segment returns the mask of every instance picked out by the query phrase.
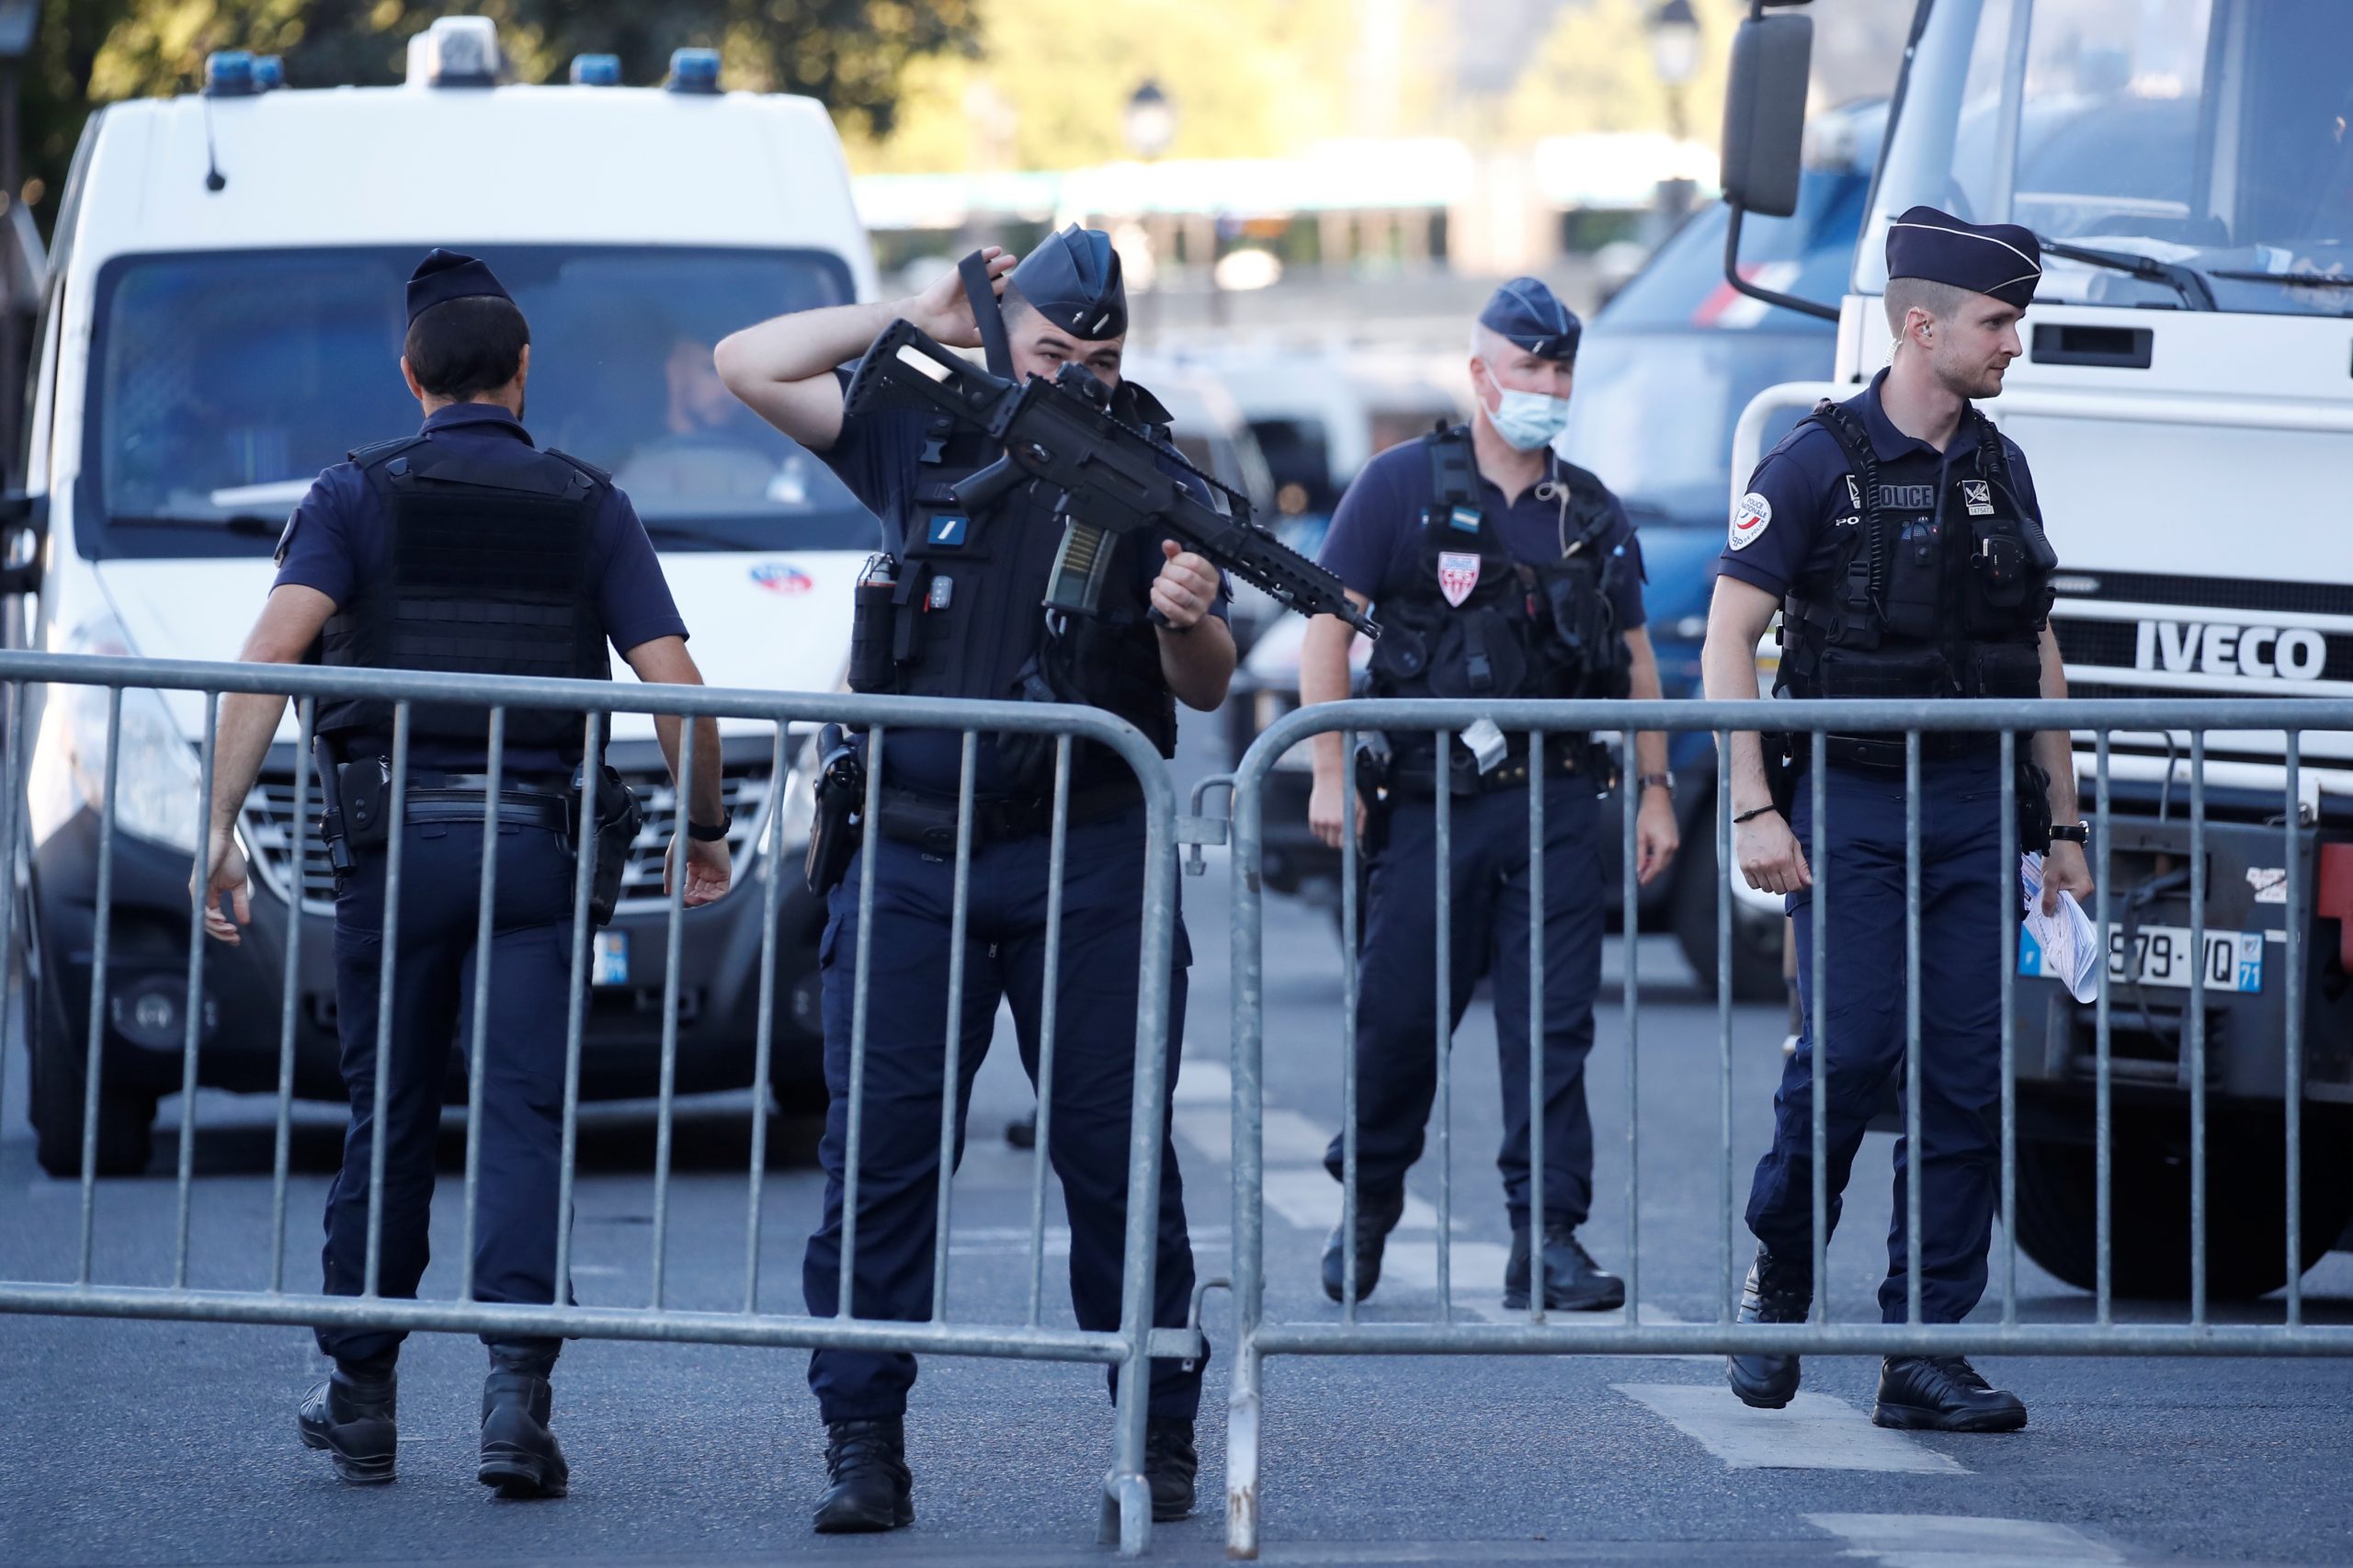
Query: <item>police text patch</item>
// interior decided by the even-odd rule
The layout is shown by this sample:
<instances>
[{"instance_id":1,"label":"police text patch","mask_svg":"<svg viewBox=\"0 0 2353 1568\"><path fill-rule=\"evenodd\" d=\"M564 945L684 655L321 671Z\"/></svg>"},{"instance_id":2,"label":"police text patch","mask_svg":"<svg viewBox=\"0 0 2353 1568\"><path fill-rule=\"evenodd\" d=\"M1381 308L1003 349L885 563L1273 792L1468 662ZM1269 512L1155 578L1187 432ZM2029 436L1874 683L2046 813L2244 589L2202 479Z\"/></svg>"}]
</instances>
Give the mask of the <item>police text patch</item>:
<instances>
[{"instance_id":1,"label":"police text patch","mask_svg":"<svg viewBox=\"0 0 2353 1568\"><path fill-rule=\"evenodd\" d=\"M1772 517L1772 509L1769 500L1760 493L1752 491L1745 495L1734 508L1731 522L1729 544L1733 551L1744 550L1768 528Z\"/></svg>"}]
</instances>

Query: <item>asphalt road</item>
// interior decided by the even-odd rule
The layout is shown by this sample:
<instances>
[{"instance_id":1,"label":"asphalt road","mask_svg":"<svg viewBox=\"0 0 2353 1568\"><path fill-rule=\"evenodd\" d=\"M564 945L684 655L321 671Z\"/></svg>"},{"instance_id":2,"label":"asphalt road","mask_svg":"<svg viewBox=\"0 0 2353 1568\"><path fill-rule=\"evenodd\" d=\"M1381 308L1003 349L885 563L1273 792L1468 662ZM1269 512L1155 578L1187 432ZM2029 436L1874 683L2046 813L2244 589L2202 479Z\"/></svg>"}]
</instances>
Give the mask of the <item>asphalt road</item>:
<instances>
[{"instance_id":1,"label":"asphalt road","mask_svg":"<svg viewBox=\"0 0 2353 1568\"><path fill-rule=\"evenodd\" d=\"M1988 1359L1983 1369L2028 1399L2032 1424L2015 1437L1921 1437L1878 1432L1866 1422L1876 1363L1817 1359L1790 1412L1742 1411L1709 1358L1279 1358L1268 1366L1263 1455L1266 1561L1324 1563L1753 1561L1929 1563L2353 1560L2353 1365L2327 1362ZM472 1340L420 1335L403 1360L401 1482L352 1491L293 1441L293 1404L322 1363L301 1330L17 1317L0 1322L0 1563L731 1562L808 1555L877 1564L1089 1562L1110 1427L1097 1369L939 1358L926 1362L909 1424L919 1523L885 1540L820 1540L806 1529L823 1446L801 1353L603 1342L574 1344L558 1369L556 1416L575 1475L567 1501L497 1505L472 1479L481 1351ZM1668 943L1641 943L1642 1308L1652 1319L1712 1320L1722 1283L1716 1019ZM1267 913L1269 1315L1329 1321L1314 1262L1338 1193L1313 1164L1338 1106L1338 962L1328 916L1278 900ZM956 1206L951 1316L1017 1322L1027 1305L1029 1161L995 1135L1030 1099L1006 1037L983 1070ZM1228 1014L1225 865L1213 851L1209 876L1184 883L1198 959L1178 1109L1180 1153L1204 1273L1226 1272L1231 1229L1223 1093ZM741 1307L749 1099L699 1101L681 1118L667 1273L674 1305ZM199 1285L267 1282L270 1104L210 1094L199 1102L191 1278ZM574 1261L585 1303L637 1303L650 1291L650 1128L627 1109L597 1111L585 1132ZM1491 1020L1482 1002L1457 1042L1454 1286L1460 1311L1498 1312L1506 1228L1491 1160L1499 1121ZM25 1123L23 1055L11 1031L0 1136L0 1278L71 1278L79 1186L39 1175ZM176 1139L164 1135L149 1176L102 1184L96 1219L100 1278L161 1283L171 1270ZM1621 1272L1626 1255L1622 959L1613 941L1590 1086L1600 1143L1591 1248ZM802 1128L782 1127L765 1189L760 1300L774 1310L797 1309L799 1252L820 1195ZM1833 1315L1865 1318L1884 1255L1889 1141L1871 1138L1831 1258ZM1733 1167L1740 1192L1765 1139L1780 1024L1770 1009L1736 1016ZM1221 1561L1225 1358L1210 1368L1200 1514L1155 1533L1154 1555L1168 1562ZM315 1278L316 1218L336 1153L335 1113L308 1108L296 1143L287 1271L299 1287ZM1416 1208L1367 1318L1427 1317L1435 1304L1433 1229ZM2336 1253L2306 1278L2313 1321L2353 1322L2353 1257ZM2020 1316L2083 1322L2091 1303L2020 1260ZM444 1202L425 1294L453 1294L460 1214ZM1051 1232L1046 1267L1051 1320L1064 1257ZM1211 1336L1230 1346L1230 1308L1211 1296ZM1412 1191L1434 1200L1437 1176L1426 1160ZM451 1200L462 1144L444 1139ZM2179 1309L2124 1304L2120 1316L2160 1318Z\"/></svg>"}]
</instances>

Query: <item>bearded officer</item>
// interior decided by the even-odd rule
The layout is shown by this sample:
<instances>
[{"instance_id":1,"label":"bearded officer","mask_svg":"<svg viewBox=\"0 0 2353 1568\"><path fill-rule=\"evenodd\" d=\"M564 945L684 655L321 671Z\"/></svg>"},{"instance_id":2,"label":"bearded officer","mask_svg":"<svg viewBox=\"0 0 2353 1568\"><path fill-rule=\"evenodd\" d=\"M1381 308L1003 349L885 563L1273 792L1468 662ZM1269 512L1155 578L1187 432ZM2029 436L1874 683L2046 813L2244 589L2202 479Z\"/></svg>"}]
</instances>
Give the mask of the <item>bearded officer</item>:
<instances>
[{"instance_id":1,"label":"bearded officer","mask_svg":"<svg viewBox=\"0 0 2353 1568\"><path fill-rule=\"evenodd\" d=\"M976 300L955 273L914 299L789 314L733 335L716 351L721 376L756 412L824 459L881 518L917 626L897 641L904 654L872 689L971 699L1043 695L1091 703L1128 719L1170 753L1176 701L1205 711L1222 703L1236 659L1217 571L1172 539L1122 538L1100 617L1048 628L1040 605L1062 528L1051 491L1026 484L985 515L966 516L951 496L955 483L1000 455L983 437L927 414L846 414L842 366L901 317L950 346L990 346L994 370L1050 378L1075 363L1104 383L1116 415L1138 427L1165 427L1165 411L1120 373L1128 320L1118 257L1104 233L1071 226L1020 261L990 247L972 273L991 286ZM881 822L858 853L876 856L853 1305L861 1318L920 1320L931 1313L935 1224L961 737L953 732L892 732L887 743ZM1074 747L1051 1145L1070 1215L1073 1307L1082 1328L1108 1331L1119 1324L1142 913L1135 881L1146 834L1140 791L1128 765L1096 746ZM979 742L957 1131L1002 998L1011 1003L1023 1065L1036 1082L1043 996L1052 748L985 735ZM887 1529L913 1520L903 1420L916 1363L908 1354L819 1349L809 1377L828 1430L828 1486L814 1514L820 1532ZM834 891L822 952L830 1116L821 1154L828 1178L825 1215L803 1267L808 1310L828 1317L837 1307L860 864L853 860ZM1145 1462L1155 1519L1181 1518L1193 1506L1201 1363L1158 1359L1152 1366ZM1184 1324L1194 1276L1175 1152L1164 1130L1154 1324ZM1181 1040L1188 946L1178 924L1168 1040Z\"/></svg>"},{"instance_id":2,"label":"bearded officer","mask_svg":"<svg viewBox=\"0 0 2353 1568\"><path fill-rule=\"evenodd\" d=\"M2025 457L1972 402L1999 395L2007 365L2022 352L2018 326L2041 276L2035 236L2015 224L1979 225L1920 206L1893 222L1886 244L1892 361L1858 397L1821 406L1762 460L1732 517L1703 653L1706 694L1716 700L1756 698L1755 649L1777 610L1784 625L1778 694L1784 698L2063 698L2062 656L2046 621L2056 557L2047 541ZM1802 1322L1812 1302L1813 888L1828 890L1825 1103L1827 1218L1833 1225L1866 1124L1900 1073L1905 1054L1905 764L1902 736L1833 735L1828 741L1823 866L1809 866L1811 736L1794 733L1783 758L1767 755L1756 733L1733 733L1731 758L1735 858L1750 886L1788 896L1807 1025L1777 1093L1774 1143L1756 1169L1746 1215L1759 1245L1739 1312L1742 1322ZM1907 1319L1906 1162L1922 1160L1922 1317L1928 1323L1959 1323L1982 1296L1997 1183L2001 925L2018 915L2003 906L1997 735L1953 731L1921 736L1921 1147L1896 1141L1888 1272L1878 1295L1885 1323ZM2005 1432L2025 1425L2026 1406L1954 1356L1886 1358L1872 1418L1881 1426ZM2068 735L2036 733L2020 782L2022 846L2036 849L2051 822L2043 903L2090 892ZM1752 1406L1784 1406L1800 1385L1796 1356L1731 1357L1731 1387Z\"/></svg>"},{"instance_id":3,"label":"bearded officer","mask_svg":"<svg viewBox=\"0 0 2353 1568\"><path fill-rule=\"evenodd\" d=\"M1606 1310L1623 1305L1624 1283L1597 1266L1575 1234L1589 1212L1593 1145L1583 1074L1593 1040L1605 900L1598 796L1608 785L1607 756L1584 734L1552 734L1533 759L1526 737L1482 722L1437 748L1429 733L1392 733L1359 966L1357 1294L1369 1294L1380 1279L1385 1239L1404 1212L1406 1173L1421 1154L1438 1075L1431 1045L1440 1006L1456 1028L1483 971L1492 972L1506 1124L1498 1158L1513 1244L1502 1286L1506 1307L1529 1305L1532 1254L1541 1253L1547 1310ZM1620 504L1597 477L1550 452L1565 422L1581 324L1540 279L1520 277L1497 290L1473 328L1470 370L1478 403L1472 422L1383 451L1366 465L1337 507L1321 557L1358 605L1376 604L1385 631L1370 656L1374 696L1489 699L1660 697L1659 676L1644 626L1640 546ZM1529 789L1544 790L1543 1214L1530 1215ZM1665 868L1678 846L1664 735L1637 737L1637 875L1645 884ZM1347 698L1353 629L1335 616L1312 620L1301 657L1303 703ZM1344 832L1342 736L1314 736L1311 826L1336 848ZM1437 888L1435 795L1450 796L1450 996L1436 995ZM1336 1227L1322 1257L1323 1288L1335 1301L1345 1293L1343 1233ZM1325 1165L1341 1177L1344 1139L1334 1137Z\"/></svg>"},{"instance_id":4,"label":"bearded officer","mask_svg":"<svg viewBox=\"0 0 2353 1568\"><path fill-rule=\"evenodd\" d=\"M391 1040L376 1036L389 854L381 808L388 805L393 704L375 699L320 701L324 836L337 858L335 949L341 1067L352 1107L342 1166L327 1195L324 1293L356 1297L365 1289L373 1143L383 1138L380 1293L412 1299L425 1267L442 1086L480 959L492 973L486 1033L474 1290L477 1301L566 1304L571 1290L554 1278L570 972L574 865L569 818L584 755L581 715L507 710L495 848L495 935L487 955L476 953L488 767L486 710L428 703L412 706ZM241 656L244 661L608 679L608 642L646 683L701 684L655 553L628 499L597 468L532 443L521 422L530 357L529 323L484 263L436 249L408 280L402 374L426 416L417 434L361 449L322 474L292 515L278 549L277 581ZM301 1405L299 1433L351 1483L395 1479L395 1362L406 1331L322 1325L316 1338L335 1369ZM569 1469L549 1425L558 1337L489 1335L478 1478L506 1496L563 1496ZM222 699L210 846L207 931L233 945L249 913L248 876L234 828L286 707L282 697L234 693ZM698 720L685 903L698 906L723 894L731 882L715 721ZM379 1048L390 1050L388 1102L376 1106ZM679 725L657 726L675 777Z\"/></svg>"}]
</instances>

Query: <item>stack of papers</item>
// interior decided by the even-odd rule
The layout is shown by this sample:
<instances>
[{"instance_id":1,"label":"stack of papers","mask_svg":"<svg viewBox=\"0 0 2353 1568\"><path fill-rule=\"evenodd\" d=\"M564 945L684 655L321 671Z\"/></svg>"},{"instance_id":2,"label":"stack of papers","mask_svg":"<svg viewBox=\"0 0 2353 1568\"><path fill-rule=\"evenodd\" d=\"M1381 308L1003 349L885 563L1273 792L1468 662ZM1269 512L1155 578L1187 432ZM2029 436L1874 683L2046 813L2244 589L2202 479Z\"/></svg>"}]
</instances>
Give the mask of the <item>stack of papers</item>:
<instances>
[{"instance_id":1,"label":"stack of papers","mask_svg":"<svg viewBox=\"0 0 2353 1568\"><path fill-rule=\"evenodd\" d=\"M2097 995L2097 972L2101 960L2100 943L2094 925L2072 893L2061 892L2056 914L2044 914L2041 905L2043 856L2030 851L2021 856L2020 879L2027 931L2040 949L2041 974L2063 982L2078 1003L2092 1003Z\"/></svg>"}]
</instances>

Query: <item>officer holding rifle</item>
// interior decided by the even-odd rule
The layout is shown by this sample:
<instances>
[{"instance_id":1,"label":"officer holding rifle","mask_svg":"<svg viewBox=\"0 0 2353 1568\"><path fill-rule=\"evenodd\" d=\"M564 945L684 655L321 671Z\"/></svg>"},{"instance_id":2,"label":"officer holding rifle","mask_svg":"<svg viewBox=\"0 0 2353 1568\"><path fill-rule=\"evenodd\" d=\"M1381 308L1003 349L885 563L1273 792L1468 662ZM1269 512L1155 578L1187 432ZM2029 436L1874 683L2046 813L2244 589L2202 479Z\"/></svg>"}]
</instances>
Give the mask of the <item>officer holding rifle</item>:
<instances>
[{"instance_id":1,"label":"officer holding rifle","mask_svg":"<svg viewBox=\"0 0 2353 1568\"><path fill-rule=\"evenodd\" d=\"M963 484L1002 457L1004 445L943 414L909 408L848 409L844 366L903 320L944 345L985 348L997 376L1053 378L1078 366L1120 422L1165 436L1165 411L1120 373L1128 320L1118 257L1104 233L1070 227L1020 262L992 246L916 298L788 314L738 333L717 347L719 374L752 409L824 460L883 521L887 550L861 585L853 687L944 698L1077 701L1107 709L1172 753L1177 701L1204 711L1222 703L1236 660L1219 573L1201 554L1154 530L1108 535L1089 614L1051 614L1041 608L1068 533L1055 488L1015 475L988 497ZM827 1207L803 1266L807 1309L821 1318L837 1311L861 855L875 855L853 1310L858 1317L920 1321L931 1312L945 1028L961 759L958 733L891 731L883 745L881 820L824 871L835 884L821 953L830 1110L822 1149ZM1038 1088L1052 1108L1051 1153L1070 1211L1073 1306L1082 1328L1108 1331L1119 1324L1142 916L1138 872L1146 836L1141 790L1123 760L1083 744L1073 748L1054 1081ZM1023 1064L1036 1081L1042 1019L1053 747L1051 737L983 736L978 740L957 1130L1002 999L1011 1003ZM914 1519L903 1422L916 1362L909 1354L818 1349L808 1374L827 1429L828 1486L813 1514L819 1532L892 1529ZM1201 1363L1153 1362L1145 1465L1155 1519L1181 1518L1193 1506ZM1164 1130L1154 1324L1182 1326L1195 1278L1175 1151ZM1190 954L1180 922L1176 936L1167 1072L1174 1088ZM854 777L855 756L836 756L836 770Z\"/></svg>"},{"instance_id":2,"label":"officer holding rifle","mask_svg":"<svg viewBox=\"0 0 2353 1568\"><path fill-rule=\"evenodd\" d=\"M442 1089L481 963L491 974L483 1087L475 1296L480 1301L569 1304L569 1283L554 1278L567 1020L577 976L570 972L576 851L597 855L594 921L608 919L638 813L617 773L600 775L596 824L578 823L585 732L580 713L507 709L498 783L494 937L487 954L476 951L489 767L487 710L422 702L410 708L391 1040L377 1038L391 828L393 703L354 698L322 700L316 717L324 836L335 866L336 1012L352 1120L326 1209L324 1292L356 1297L365 1290L374 1141L383 1139L380 1291L412 1299L425 1267ZM656 555L630 502L600 469L533 445L521 422L531 358L527 320L484 263L437 249L408 280L402 374L426 416L418 433L361 449L321 475L286 525L273 589L240 657L251 662L544 677L609 678L608 643L646 683L701 684ZM335 1369L301 1404L298 1434L355 1484L395 1480L395 1364L405 1331L321 1326L316 1340ZM484 1335L491 1363L483 1399L479 1480L506 1497L563 1496L569 1468L549 1425L557 1338ZM286 708L282 697L231 693L220 703L206 930L233 945L249 915L249 879L235 827ZM717 725L697 720L684 902L697 906L723 895L731 880ZM656 721L665 756L677 772L680 723ZM378 1050L390 1050L388 1102L377 1107Z\"/></svg>"},{"instance_id":3,"label":"officer holding rifle","mask_svg":"<svg viewBox=\"0 0 2353 1568\"><path fill-rule=\"evenodd\" d=\"M1978 225L1919 206L1890 225L1885 312L1894 340L1892 361L1858 397L1822 404L1762 460L1731 518L1702 659L1709 699L1756 699L1756 647L1778 610L1783 621L1779 694L1788 699L2063 699L2064 668L2047 619L2055 564L2023 455L1971 401L1998 396L2040 274L2035 235L2016 224ZM1813 821L1812 734L1731 735L1734 856L1749 886L1788 897L1806 1025L1777 1093L1774 1143L1756 1169L1746 1218L1759 1244L1739 1312L1741 1322L1802 1323L1813 1301L1812 1158L1814 1028L1813 898L1827 897L1825 1103L1827 1220L1834 1226L1862 1133L1905 1061L1906 744L1901 733L1828 736L1822 866L1808 863ZM1922 733L1920 747L1921 1147L1895 1144L1895 1205L1880 1303L1887 1323L1907 1320L1906 1162L1922 1160L1921 1309L1927 1323L1960 1323L1983 1295L1998 1176L2000 926L2021 912L2003 907L1997 734L1978 731ZM2011 1431L2026 1424L2026 1406L1956 1356L1886 1358L1872 1418L1880 1426L1951 1431ZM2048 851L2042 905L2090 892L2068 735L2043 730L2019 747L2020 847ZM1749 1405L1779 1409L1798 1392L1797 1357L1748 1354L1729 1358L1732 1391Z\"/></svg>"}]
</instances>

